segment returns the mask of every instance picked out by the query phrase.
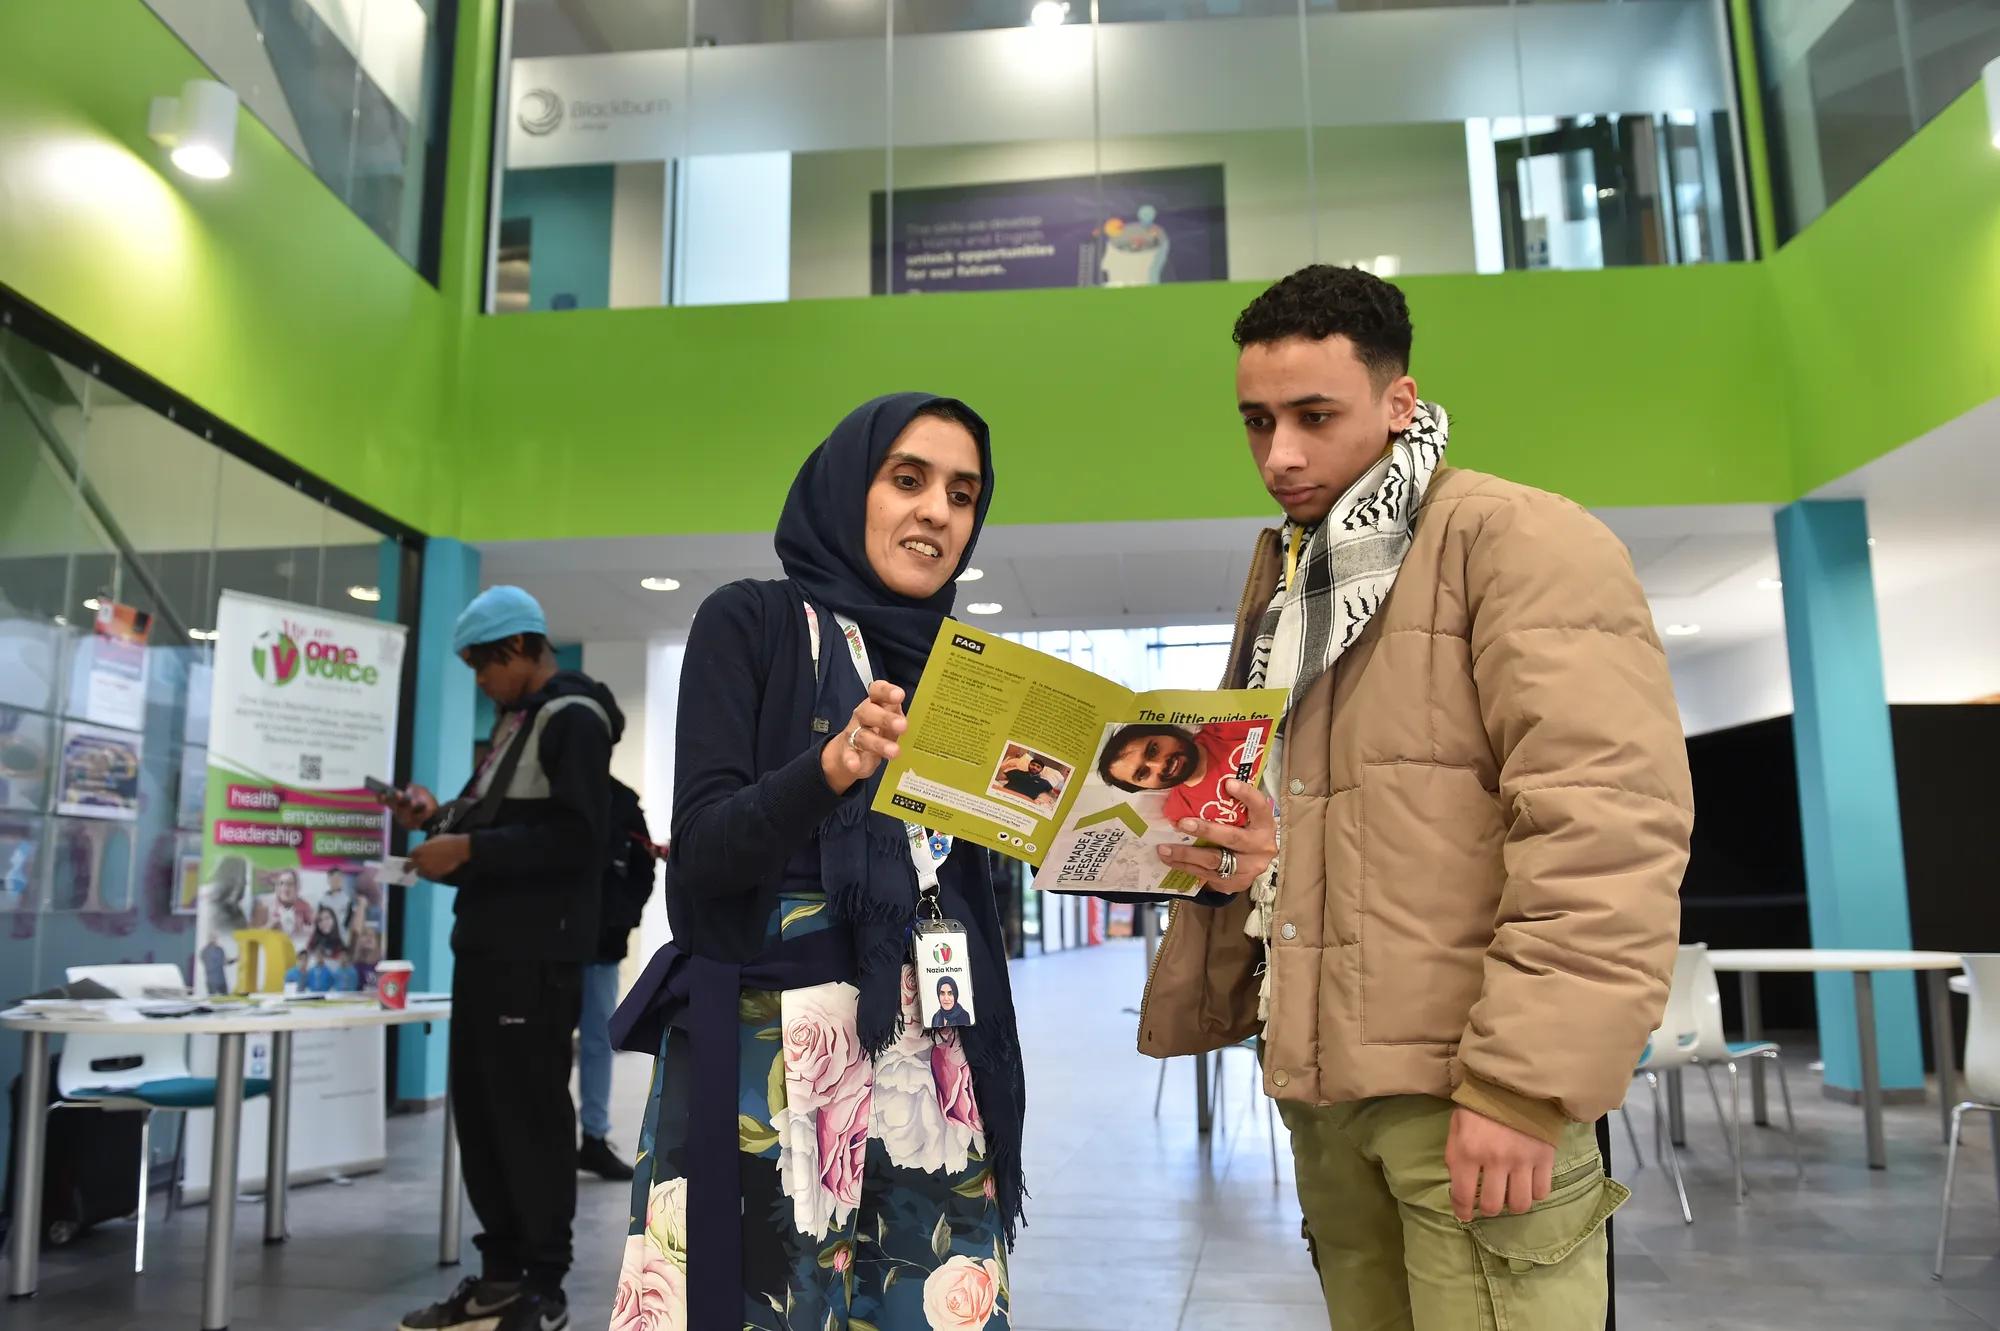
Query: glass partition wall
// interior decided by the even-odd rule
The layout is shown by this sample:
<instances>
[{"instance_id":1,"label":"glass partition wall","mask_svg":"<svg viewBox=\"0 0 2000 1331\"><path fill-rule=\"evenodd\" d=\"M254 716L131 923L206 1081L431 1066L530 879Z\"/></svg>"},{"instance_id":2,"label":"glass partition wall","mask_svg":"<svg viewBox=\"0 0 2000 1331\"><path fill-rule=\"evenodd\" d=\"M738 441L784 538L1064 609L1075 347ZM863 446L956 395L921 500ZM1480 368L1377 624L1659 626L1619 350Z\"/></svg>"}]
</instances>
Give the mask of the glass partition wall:
<instances>
[{"instance_id":1,"label":"glass partition wall","mask_svg":"<svg viewBox=\"0 0 2000 1331\"><path fill-rule=\"evenodd\" d=\"M2000 55L2000 5L1988 0L1762 0L1753 6L1764 108L1772 151L1772 181L1780 240L1788 240L1810 224L1954 101L1978 84L1983 65Z\"/></svg>"},{"instance_id":2,"label":"glass partition wall","mask_svg":"<svg viewBox=\"0 0 2000 1331\"><path fill-rule=\"evenodd\" d=\"M456 0L146 0L149 7L274 136L302 160L366 225L425 277L436 282L452 37L457 20Z\"/></svg>"},{"instance_id":3,"label":"glass partition wall","mask_svg":"<svg viewBox=\"0 0 2000 1331\"><path fill-rule=\"evenodd\" d=\"M495 310L504 312L1276 277L1310 261L1358 263L1388 275L1708 262L1744 258L1744 191L1718 0L1468 4L1434 0L1069 0L787 0L751 5L709 0L509 0L499 93Z\"/></svg>"},{"instance_id":4,"label":"glass partition wall","mask_svg":"<svg viewBox=\"0 0 2000 1331\"><path fill-rule=\"evenodd\" d=\"M0 969L8 1001L61 982L69 965L166 961L187 968L196 950L194 885L201 849L210 671L217 602L225 589L410 623L421 549L414 533L361 520L367 511L298 476L279 478L173 420L150 391L142 402L130 371L109 372L78 345L28 340L11 306L0 332ZM19 1041L0 1041L0 1085L18 1073ZM85 768L100 797L77 797Z\"/></svg>"}]
</instances>

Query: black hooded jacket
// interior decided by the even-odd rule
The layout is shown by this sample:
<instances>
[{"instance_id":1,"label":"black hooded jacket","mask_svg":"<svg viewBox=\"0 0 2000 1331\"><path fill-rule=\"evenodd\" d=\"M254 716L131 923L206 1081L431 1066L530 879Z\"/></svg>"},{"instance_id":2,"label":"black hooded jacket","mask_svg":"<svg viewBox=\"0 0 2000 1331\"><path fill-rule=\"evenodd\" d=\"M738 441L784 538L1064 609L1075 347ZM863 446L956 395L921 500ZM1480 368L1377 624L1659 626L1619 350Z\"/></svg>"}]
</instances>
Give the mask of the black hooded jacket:
<instances>
[{"instance_id":1,"label":"black hooded jacket","mask_svg":"<svg viewBox=\"0 0 2000 1331\"><path fill-rule=\"evenodd\" d=\"M458 889L453 946L457 956L520 961L590 961L597 951L610 802L610 754L624 728L624 718L607 688L581 672L562 671L515 709L525 714L511 744L527 744L513 768L506 791L490 820L470 832L471 859L446 880ZM495 780L506 768L504 753L495 755L490 770ZM464 794L476 794L477 777Z\"/></svg>"}]
</instances>

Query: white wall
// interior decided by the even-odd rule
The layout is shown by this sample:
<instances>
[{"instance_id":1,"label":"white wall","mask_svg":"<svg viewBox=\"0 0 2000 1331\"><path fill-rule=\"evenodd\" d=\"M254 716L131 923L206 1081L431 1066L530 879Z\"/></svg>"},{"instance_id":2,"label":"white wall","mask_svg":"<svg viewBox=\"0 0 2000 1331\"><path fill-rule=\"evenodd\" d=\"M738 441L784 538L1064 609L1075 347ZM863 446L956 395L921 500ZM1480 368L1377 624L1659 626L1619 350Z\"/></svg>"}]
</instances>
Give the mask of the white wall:
<instances>
[{"instance_id":1,"label":"white wall","mask_svg":"<svg viewBox=\"0 0 2000 1331\"><path fill-rule=\"evenodd\" d=\"M1878 591L1877 601L1886 694L1891 704L1964 703L2000 695L2000 565L1954 570L1950 575L1891 595ZM1780 634L1676 661L1673 679L1688 735L1696 735L1792 713L1793 702L1785 640Z\"/></svg>"},{"instance_id":2,"label":"white wall","mask_svg":"<svg viewBox=\"0 0 2000 1331\"><path fill-rule=\"evenodd\" d=\"M2000 694L2000 563L1979 567L1953 569L1947 577L1892 595L1878 594L1887 690L1891 703L1962 703Z\"/></svg>"},{"instance_id":3,"label":"white wall","mask_svg":"<svg viewBox=\"0 0 2000 1331\"><path fill-rule=\"evenodd\" d=\"M899 151L913 147L1088 137L1097 123L1105 136L1297 129L1304 124L1461 123L1468 118L1717 110L1726 105L1726 82L1710 0L1651 0L1643 4L1481 6L1325 14L1309 19L1310 113L1300 63L1300 25L1291 17L1143 23L1073 24L1047 31L1020 26L896 38L892 137ZM885 42L868 39L755 43L677 50L631 50L591 56L516 59L508 70L506 163L509 168L771 151L812 152L878 147L889 132L891 74ZM561 117L518 115L530 96L539 111L559 101Z\"/></svg>"},{"instance_id":4,"label":"white wall","mask_svg":"<svg viewBox=\"0 0 2000 1331\"><path fill-rule=\"evenodd\" d=\"M1779 635L1678 659L1674 662L1673 680L1686 734L1692 736L1791 714L1793 705L1785 640Z\"/></svg>"},{"instance_id":5,"label":"white wall","mask_svg":"<svg viewBox=\"0 0 2000 1331\"><path fill-rule=\"evenodd\" d=\"M656 640L645 645L646 695L646 803L655 841L665 843L671 836L671 817L680 681L685 652L684 640ZM650 900L640 926L636 955L648 958L671 938L661 894L657 894Z\"/></svg>"},{"instance_id":6,"label":"white wall","mask_svg":"<svg viewBox=\"0 0 2000 1331\"><path fill-rule=\"evenodd\" d=\"M664 263L667 233L667 170L662 162L621 163L615 170L610 263L609 303L612 308L650 308L666 302Z\"/></svg>"}]
</instances>

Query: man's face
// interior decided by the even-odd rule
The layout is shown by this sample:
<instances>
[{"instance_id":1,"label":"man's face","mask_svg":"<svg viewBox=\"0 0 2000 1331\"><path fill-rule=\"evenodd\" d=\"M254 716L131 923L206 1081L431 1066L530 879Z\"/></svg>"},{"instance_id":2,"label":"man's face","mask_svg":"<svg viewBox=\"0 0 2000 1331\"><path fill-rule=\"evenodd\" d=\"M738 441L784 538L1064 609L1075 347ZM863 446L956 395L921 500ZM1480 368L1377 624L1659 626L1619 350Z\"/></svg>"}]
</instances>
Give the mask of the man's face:
<instances>
[{"instance_id":1,"label":"man's face","mask_svg":"<svg viewBox=\"0 0 2000 1331\"><path fill-rule=\"evenodd\" d=\"M1042 775L1044 771L1044 765L1042 761L1038 759L1030 759L1028 766L1029 772L1038 776Z\"/></svg>"},{"instance_id":2,"label":"man's face","mask_svg":"<svg viewBox=\"0 0 2000 1331\"><path fill-rule=\"evenodd\" d=\"M474 666L470 651L460 653L461 659L475 670L475 682L480 691L498 706L510 707L518 703L532 692L540 663L520 648L520 640L513 639L514 651L503 661L490 661Z\"/></svg>"},{"instance_id":3,"label":"man's face","mask_svg":"<svg viewBox=\"0 0 2000 1331\"><path fill-rule=\"evenodd\" d=\"M1176 735L1151 735L1127 740L1109 766L1110 775L1128 786L1143 790L1167 789L1185 782L1196 770L1200 756L1192 740Z\"/></svg>"},{"instance_id":4,"label":"man's face","mask_svg":"<svg viewBox=\"0 0 2000 1331\"><path fill-rule=\"evenodd\" d=\"M282 903L289 906L297 901L299 896L299 883L296 876L288 872L279 875L275 882L277 899Z\"/></svg>"},{"instance_id":5,"label":"man's face","mask_svg":"<svg viewBox=\"0 0 2000 1331\"><path fill-rule=\"evenodd\" d=\"M1296 338L1245 347L1239 355L1236 390L1250 448L1266 488L1293 521L1308 525L1320 522L1355 481L1383 454L1392 435L1410 426L1417 400L1415 382L1405 374L1379 390L1348 337L1339 335L1319 341Z\"/></svg>"}]
</instances>

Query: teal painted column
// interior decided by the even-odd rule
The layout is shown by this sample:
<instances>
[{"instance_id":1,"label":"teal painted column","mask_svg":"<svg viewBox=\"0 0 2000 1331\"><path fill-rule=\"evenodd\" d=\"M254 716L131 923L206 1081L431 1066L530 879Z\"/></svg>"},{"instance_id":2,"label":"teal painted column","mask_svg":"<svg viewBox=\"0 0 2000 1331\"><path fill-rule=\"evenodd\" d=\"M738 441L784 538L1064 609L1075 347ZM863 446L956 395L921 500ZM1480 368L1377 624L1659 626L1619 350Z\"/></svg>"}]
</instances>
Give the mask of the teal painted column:
<instances>
[{"instance_id":1,"label":"teal painted column","mask_svg":"<svg viewBox=\"0 0 2000 1331\"><path fill-rule=\"evenodd\" d=\"M442 800L455 796L471 775L476 690L471 672L451 651L451 633L458 615L479 590L479 552L457 540L433 538L427 542L422 573L421 616L413 637L417 656L417 687L410 779L428 787ZM413 987L428 991L450 990L452 975L451 929L454 889L426 882L405 890L403 957L414 964ZM441 1026L400 1028L397 1057L398 1098L408 1101L440 1099L446 1091L447 1030Z\"/></svg>"},{"instance_id":2,"label":"teal painted column","mask_svg":"<svg viewBox=\"0 0 2000 1331\"><path fill-rule=\"evenodd\" d=\"M1778 511L1776 521L1794 707L1795 743L1812 940L1817 948L1908 949L1911 936L1899 802L1864 503L1845 500L1801 502ZM1882 1084L1889 1089L1924 1087L1914 978L1906 973L1883 973L1874 982ZM1855 1093L1860 1087L1852 977L1843 973L1815 977L1826 1086Z\"/></svg>"}]
</instances>

